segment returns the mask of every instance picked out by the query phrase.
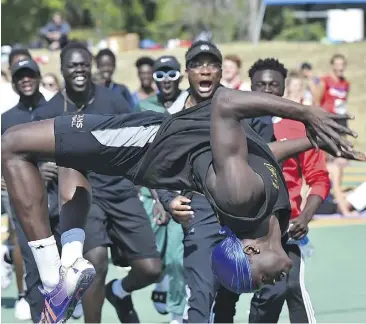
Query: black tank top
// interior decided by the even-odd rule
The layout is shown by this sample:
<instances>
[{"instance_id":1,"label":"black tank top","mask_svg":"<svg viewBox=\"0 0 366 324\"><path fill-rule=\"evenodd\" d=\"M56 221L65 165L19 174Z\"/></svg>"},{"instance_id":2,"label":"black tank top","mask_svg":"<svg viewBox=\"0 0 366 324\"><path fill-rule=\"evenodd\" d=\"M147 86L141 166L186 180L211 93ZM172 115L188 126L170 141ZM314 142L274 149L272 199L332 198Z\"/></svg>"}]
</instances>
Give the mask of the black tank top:
<instances>
[{"instance_id":1,"label":"black tank top","mask_svg":"<svg viewBox=\"0 0 366 324\"><path fill-rule=\"evenodd\" d=\"M211 98L191 108L181 111L166 118L162 124L153 142L150 146L139 168L135 179L135 183L143 182L144 184L153 188L161 188L173 190L193 190L205 194L221 221L226 217L219 216L226 214L219 210L214 201L210 196L207 190L205 180L208 169L212 162L210 139ZM287 188L281 169L270 149L263 139L243 119L242 123L247 137L249 155L252 156L253 168L256 159L260 158L268 163L274 170L278 176L278 191L275 197L269 195L265 203L267 207L260 210L259 214L248 220L248 229L272 214L277 214L284 232L287 228L290 212L290 206ZM233 215L233 218L238 218L242 221L245 219Z\"/></svg>"}]
</instances>

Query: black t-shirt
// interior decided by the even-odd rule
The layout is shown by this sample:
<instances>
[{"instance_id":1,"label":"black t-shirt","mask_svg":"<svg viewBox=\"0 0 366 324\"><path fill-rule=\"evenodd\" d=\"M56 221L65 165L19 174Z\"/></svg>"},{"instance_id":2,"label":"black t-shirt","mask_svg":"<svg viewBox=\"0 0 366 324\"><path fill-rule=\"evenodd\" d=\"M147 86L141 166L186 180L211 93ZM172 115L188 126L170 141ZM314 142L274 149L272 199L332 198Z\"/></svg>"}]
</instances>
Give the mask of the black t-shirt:
<instances>
[{"instance_id":1,"label":"black t-shirt","mask_svg":"<svg viewBox=\"0 0 366 324\"><path fill-rule=\"evenodd\" d=\"M210 141L210 130L211 100L207 100L189 109L184 110L170 116L164 120L154 140L148 149L137 171L135 178L136 183L143 183L148 186L155 188L162 188L174 190L192 190L207 194L205 181L196 182L197 175L195 175L192 167L196 159L204 157L204 168L206 173L209 166L212 162L212 157ZM262 214L261 218L267 217L269 212L276 210L281 212L281 218L288 222L290 207L287 189L281 169L271 151L262 138L243 119L242 123L246 134L249 154L263 158L271 165L272 165L279 176L279 190L277 200L274 207ZM213 200L209 199L211 204L217 212L218 209ZM280 226L284 229L287 226ZM171 170L171 172L166 172L166 170Z\"/></svg>"},{"instance_id":2,"label":"black t-shirt","mask_svg":"<svg viewBox=\"0 0 366 324\"><path fill-rule=\"evenodd\" d=\"M93 199L105 199L109 201L120 201L132 197L137 196L137 191L131 181L119 176L113 176L101 175L94 172L89 172L88 176L93 192ZM85 114L93 114L97 115L110 114L116 115L130 113L130 109L129 105L122 95L113 92L109 89L95 84L93 93L91 93L89 103L81 110ZM37 112L39 119L53 118L65 114L71 114L77 111L75 104L65 98L65 94L62 92L58 92L48 103L48 104Z\"/></svg>"}]
</instances>

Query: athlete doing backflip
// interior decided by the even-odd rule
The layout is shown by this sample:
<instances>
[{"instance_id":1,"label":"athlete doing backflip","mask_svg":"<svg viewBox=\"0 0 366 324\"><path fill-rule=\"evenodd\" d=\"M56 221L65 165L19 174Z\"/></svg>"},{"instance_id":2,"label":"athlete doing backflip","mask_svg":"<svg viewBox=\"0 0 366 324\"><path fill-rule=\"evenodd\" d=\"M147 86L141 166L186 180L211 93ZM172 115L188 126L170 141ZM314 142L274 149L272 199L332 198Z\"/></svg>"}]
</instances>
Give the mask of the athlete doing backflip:
<instances>
[{"instance_id":1,"label":"athlete doing backflip","mask_svg":"<svg viewBox=\"0 0 366 324\"><path fill-rule=\"evenodd\" d=\"M12 127L2 138L2 160L3 174L17 215L23 227L33 227L26 231L29 241L37 241L51 236L47 214L47 198L44 193L44 184L35 163L40 160L54 160L58 165L83 171L92 170L102 174L125 176L137 185L175 190L187 189L204 193L212 205L221 223L233 231L214 251L212 257L212 267L220 282L227 288L236 292L250 292L274 280L278 280L290 270L291 262L281 245L281 234L287 228L290 209L286 187L277 159L282 159L315 146L321 141L335 156L365 160L364 155L352 151L350 143L338 134L357 135L336 121L350 116L337 116L315 107L306 107L290 101L261 93L236 91L222 88L217 90L210 104L204 101L196 106L170 116L161 113L147 112L115 116L102 116L78 114ZM277 143L273 153L263 140L245 123L243 118L271 115L298 120L304 123L308 131L308 138ZM67 320L75 303L90 284L90 269L86 274L71 267L69 271L64 271L55 290L45 294L46 307L53 307L48 301L57 299L59 292L73 296L66 304L47 311L54 315L49 321L58 322ZM211 82L202 82L200 88L210 90ZM205 64L202 69L210 68Z\"/></svg>"}]
</instances>

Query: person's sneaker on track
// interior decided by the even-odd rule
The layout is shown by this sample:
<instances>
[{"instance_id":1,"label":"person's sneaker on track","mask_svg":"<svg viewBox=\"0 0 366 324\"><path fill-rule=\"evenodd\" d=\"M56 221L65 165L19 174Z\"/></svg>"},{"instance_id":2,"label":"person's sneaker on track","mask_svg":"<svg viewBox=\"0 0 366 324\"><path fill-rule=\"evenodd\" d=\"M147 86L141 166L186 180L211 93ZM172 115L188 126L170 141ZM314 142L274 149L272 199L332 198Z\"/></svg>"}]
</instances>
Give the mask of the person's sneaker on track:
<instances>
[{"instance_id":1,"label":"person's sneaker on track","mask_svg":"<svg viewBox=\"0 0 366 324\"><path fill-rule=\"evenodd\" d=\"M115 279L111 281L106 285L106 289L105 294L106 294L106 298L113 306L116 310L119 319L121 323L139 323L139 319L137 314L134 308L132 300L130 294L127 294L121 298L113 291L113 284L120 285L120 281Z\"/></svg>"}]
</instances>

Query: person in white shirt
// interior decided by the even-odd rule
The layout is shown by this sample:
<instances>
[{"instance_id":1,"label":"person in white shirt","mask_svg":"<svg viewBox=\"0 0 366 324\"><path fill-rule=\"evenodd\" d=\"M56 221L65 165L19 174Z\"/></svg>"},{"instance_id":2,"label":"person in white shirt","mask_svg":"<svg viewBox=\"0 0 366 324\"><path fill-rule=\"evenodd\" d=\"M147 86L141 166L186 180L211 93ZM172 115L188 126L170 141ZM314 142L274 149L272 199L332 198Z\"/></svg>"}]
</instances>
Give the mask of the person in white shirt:
<instances>
[{"instance_id":1,"label":"person in white shirt","mask_svg":"<svg viewBox=\"0 0 366 324\"><path fill-rule=\"evenodd\" d=\"M237 90L246 91L250 91L251 89L249 84L242 81L240 76L241 62L240 58L236 55L227 55L224 59L222 67L222 75L221 84L228 88Z\"/></svg>"}]
</instances>

